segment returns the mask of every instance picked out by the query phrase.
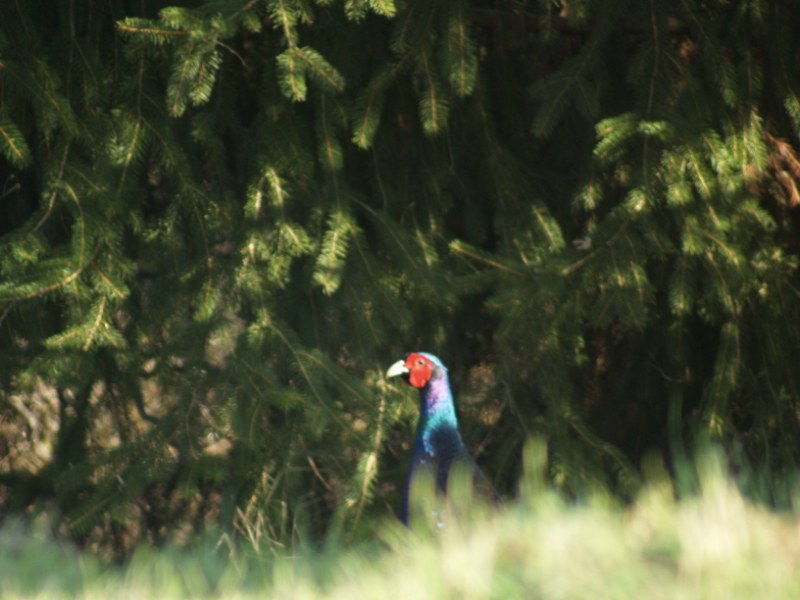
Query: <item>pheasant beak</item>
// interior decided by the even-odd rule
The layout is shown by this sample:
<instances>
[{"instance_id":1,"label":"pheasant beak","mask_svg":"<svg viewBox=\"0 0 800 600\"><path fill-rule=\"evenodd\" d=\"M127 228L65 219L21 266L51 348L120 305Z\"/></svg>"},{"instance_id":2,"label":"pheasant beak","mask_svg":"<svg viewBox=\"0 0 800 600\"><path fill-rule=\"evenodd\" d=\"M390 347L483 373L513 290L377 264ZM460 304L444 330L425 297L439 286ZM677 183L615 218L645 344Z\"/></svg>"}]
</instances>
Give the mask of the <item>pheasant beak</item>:
<instances>
[{"instance_id":1,"label":"pheasant beak","mask_svg":"<svg viewBox=\"0 0 800 600\"><path fill-rule=\"evenodd\" d=\"M400 360L395 363L388 369L386 373L386 377L389 378L407 374L409 373L409 370L405 363L405 360Z\"/></svg>"}]
</instances>

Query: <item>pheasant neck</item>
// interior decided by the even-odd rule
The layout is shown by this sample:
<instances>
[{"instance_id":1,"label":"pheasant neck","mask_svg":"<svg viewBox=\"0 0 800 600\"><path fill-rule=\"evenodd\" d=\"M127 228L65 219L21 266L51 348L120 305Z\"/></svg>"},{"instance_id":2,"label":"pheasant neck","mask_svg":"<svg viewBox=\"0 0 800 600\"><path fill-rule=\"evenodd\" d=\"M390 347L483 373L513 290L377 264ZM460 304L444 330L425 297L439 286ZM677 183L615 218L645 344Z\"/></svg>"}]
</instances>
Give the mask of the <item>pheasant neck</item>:
<instances>
[{"instance_id":1,"label":"pheasant neck","mask_svg":"<svg viewBox=\"0 0 800 600\"><path fill-rule=\"evenodd\" d=\"M447 376L443 374L430 380L428 384L420 390L420 413L415 443L416 447L431 455L437 454L432 444L433 434L442 427L457 429L457 421L452 394Z\"/></svg>"}]
</instances>

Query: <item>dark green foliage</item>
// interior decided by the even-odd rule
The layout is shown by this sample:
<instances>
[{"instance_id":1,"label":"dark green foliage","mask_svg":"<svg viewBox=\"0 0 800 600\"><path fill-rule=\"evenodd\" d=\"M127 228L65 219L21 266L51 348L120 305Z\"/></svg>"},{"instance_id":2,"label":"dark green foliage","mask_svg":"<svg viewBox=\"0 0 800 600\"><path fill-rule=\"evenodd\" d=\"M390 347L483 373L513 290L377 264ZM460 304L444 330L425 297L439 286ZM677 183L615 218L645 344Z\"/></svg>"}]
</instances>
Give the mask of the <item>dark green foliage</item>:
<instances>
[{"instance_id":1,"label":"dark green foliage","mask_svg":"<svg viewBox=\"0 0 800 600\"><path fill-rule=\"evenodd\" d=\"M434 351L448 364L459 399L463 439L503 492L513 491L523 439L536 432L549 438L551 477L573 495L609 483L624 497L637 488L640 456L654 448L680 459L697 435L715 437L739 460L775 477L760 485L774 502L784 500L777 479L799 459L795 353L800 344L797 261L800 194L800 84L796 79L798 14L789 4L599 0L579 2L216 0L175 3L78 0L54 3L39 1L0 4L0 504L12 510L55 510L62 528L77 539L125 553L139 539L180 541L213 521L281 547L301 532L350 531L365 517L397 506L415 414L413 395L381 378L388 363L408 348Z\"/></svg>"}]
</instances>

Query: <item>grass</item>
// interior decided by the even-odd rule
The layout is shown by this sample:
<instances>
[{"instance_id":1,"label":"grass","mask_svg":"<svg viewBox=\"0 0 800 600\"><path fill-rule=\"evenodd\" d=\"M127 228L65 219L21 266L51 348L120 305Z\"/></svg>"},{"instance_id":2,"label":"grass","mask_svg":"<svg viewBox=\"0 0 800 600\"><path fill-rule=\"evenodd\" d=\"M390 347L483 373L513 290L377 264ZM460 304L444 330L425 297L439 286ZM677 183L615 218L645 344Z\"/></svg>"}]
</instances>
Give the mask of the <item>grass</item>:
<instances>
[{"instance_id":1,"label":"grass","mask_svg":"<svg viewBox=\"0 0 800 600\"><path fill-rule=\"evenodd\" d=\"M228 544L211 543L188 550L139 550L125 567L103 566L99 561L43 536L8 525L0 534L0 597L7 598L320 598L364 599L385 598L648 598L800 598L800 520L791 512L779 513L745 500L724 472L717 456L711 453L698 464L699 492L677 501L669 478L654 476L634 503L623 507L601 492L579 503L565 503L534 475L524 478L519 499L498 512L474 511L473 518L447 521L442 529L422 523L410 531L391 521L375 525L375 539L350 548L332 547L322 551L300 551L287 558L242 545L233 551Z\"/></svg>"}]
</instances>

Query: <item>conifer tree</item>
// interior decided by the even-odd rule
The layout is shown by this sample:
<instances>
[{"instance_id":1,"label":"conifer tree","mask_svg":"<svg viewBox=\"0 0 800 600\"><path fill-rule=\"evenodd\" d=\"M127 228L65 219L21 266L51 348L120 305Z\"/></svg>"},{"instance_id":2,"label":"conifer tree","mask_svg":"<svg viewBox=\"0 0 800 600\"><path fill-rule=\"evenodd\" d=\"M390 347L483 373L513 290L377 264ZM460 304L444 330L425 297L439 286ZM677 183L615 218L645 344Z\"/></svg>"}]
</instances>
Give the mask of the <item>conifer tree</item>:
<instances>
[{"instance_id":1,"label":"conifer tree","mask_svg":"<svg viewBox=\"0 0 800 600\"><path fill-rule=\"evenodd\" d=\"M552 480L570 494L605 484L624 497L638 486L638 459L652 448L680 458L703 435L722 442L741 465L756 465L772 501L782 502L780 479L798 460L797 384L793 360L797 340L797 206L800 201L800 94L795 72L798 16L789 5L758 0L746 3L595 0L560 2L385 0L246 0L33 2L0 4L0 445L0 502L6 511L50 510L73 538L123 554L141 538L161 543L217 522L261 542L285 547L300 533L353 532L365 517L397 506L416 409L406 390L383 380L384 368L406 350L431 350L446 360L459 398L463 436L502 492L513 489L524 438L538 432L550 442Z\"/></svg>"}]
</instances>

